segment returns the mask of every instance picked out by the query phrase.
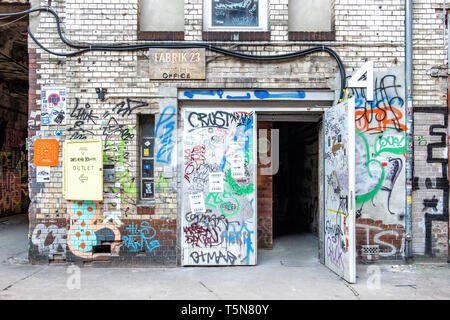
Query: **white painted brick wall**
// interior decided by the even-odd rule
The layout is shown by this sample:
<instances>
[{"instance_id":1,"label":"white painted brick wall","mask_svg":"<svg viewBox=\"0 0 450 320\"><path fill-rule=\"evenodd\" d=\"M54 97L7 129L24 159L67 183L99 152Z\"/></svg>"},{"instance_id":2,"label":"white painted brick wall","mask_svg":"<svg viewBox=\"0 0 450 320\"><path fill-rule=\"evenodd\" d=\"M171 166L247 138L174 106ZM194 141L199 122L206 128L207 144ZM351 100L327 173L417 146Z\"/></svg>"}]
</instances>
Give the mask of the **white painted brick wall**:
<instances>
[{"instance_id":1,"label":"white painted brick wall","mask_svg":"<svg viewBox=\"0 0 450 320\"><path fill-rule=\"evenodd\" d=\"M145 51L129 52L100 52L86 53L78 57L62 58L47 54L38 49L41 54L40 85L65 84L68 88L68 113L72 110L75 97L80 98L80 103L90 102L99 117L117 100L108 98L106 102L98 102L95 87L108 88L108 95L122 95L126 97L136 97L157 92L160 85L176 86L182 88L330 88L338 71L337 65L331 57L324 53L311 55L287 62L265 64L238 60L207 51L207 81L162 83L149 81L146 70ZM404 64L404 0L375 1L355 0L332 0L334 9L333 16L336 35L336 42L288 42L288 0L271 0L269 8L270 43L216 43L222 47L227 47L244 53L264 55L286 53L304 49L317 45L326 45L338 52L350 74L368 60L372 60L377 70ZM65 37L76 43L137 43L139 0L122 1L116 0L52 0L52 7L60 16ZM446 77L430 77L430 69L445 66L447 62L447 49L443 44L442 15L442 0L414 0L413 30L414 52L413 102L415 106L446 106ZM203 19L203 0L185 0L185 41L202 41ZM36 35L43 45L56 51L72 51L59 41L53 18L42 12ZM414 250L418 254L423 253L422 210L422 203L425 193L413 193L415 237ZM59 209L65 205L60 192L52 192L46 186L40 205L43 215L36 218L55 217L49 205L56 202ZM415 156L419 159L414 170L427 172L428 163L420 163L425 155L418 149ZM53 171L54 190L61 181L61 169ZM157 202L158 211L164 207L164 215L176 216L176 210L170 209ZM136 176L136 156L130 152L130 167L132 174ZM158 99L147 99L152 106L145 112L156 112L158 108ZM42 126L42 134L50 134L56 129ZM416 123L417 130L426 130L427 123ZM123 123L134 126L135 115ZM128 147L130 151L136 150L136 139ZM249 82L239 82L244 71ZM131 205L129 218L135 215L135 208ZM171 201L176 202L175 194L169 194ZM101 128L97 125L91 128L101 133ZM49 2L41 1L43 7ZM72 119L66 129L73 125ZM35 47L30 38L30 47Z\"/></svg>"}]
</instances>

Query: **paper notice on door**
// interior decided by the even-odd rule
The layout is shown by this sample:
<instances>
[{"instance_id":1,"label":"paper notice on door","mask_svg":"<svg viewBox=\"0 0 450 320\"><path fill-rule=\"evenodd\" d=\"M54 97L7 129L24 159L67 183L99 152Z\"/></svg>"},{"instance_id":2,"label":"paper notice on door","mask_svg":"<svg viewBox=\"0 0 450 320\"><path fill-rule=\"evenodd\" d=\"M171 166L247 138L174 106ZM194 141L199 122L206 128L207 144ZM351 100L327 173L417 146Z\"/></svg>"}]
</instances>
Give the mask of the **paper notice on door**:
<instances>
[{"instance_id":1,"label":"paper notice on door","mask_svg":"<svg viewBox=\"0 0 450 320\"><path fill-rule=\"evenodd\" d=\"M191 212L194 213L206 212L205 204L204 200L203 195L202 193L196 193L194 194L190 194L189 197L190 202Z\"/></svg>"},{"instance_id":2,"label":"paper notice on door","mask_svg":"<svg viewBox=\"0 0 450 320\"><path fill-rule=\"evenodd\" d=\"M244 179L246 178L245 173L245 164L244 157L240 156L241 155L236 155L236 156L230 159L231 178L235 179Z\"/></svg>"},{"instance_id":3,"label":"paper notice on door","mask_svg":"<svg viewBox=\"0 0 450 320\"><path fill-rule=\"evenodd\" d=\"M209 192L222 192L224 191L224 187L223 180L224 182L223 176L223 172L211 172L213 173L209 173Z\"/></svg>"}]
</instances>

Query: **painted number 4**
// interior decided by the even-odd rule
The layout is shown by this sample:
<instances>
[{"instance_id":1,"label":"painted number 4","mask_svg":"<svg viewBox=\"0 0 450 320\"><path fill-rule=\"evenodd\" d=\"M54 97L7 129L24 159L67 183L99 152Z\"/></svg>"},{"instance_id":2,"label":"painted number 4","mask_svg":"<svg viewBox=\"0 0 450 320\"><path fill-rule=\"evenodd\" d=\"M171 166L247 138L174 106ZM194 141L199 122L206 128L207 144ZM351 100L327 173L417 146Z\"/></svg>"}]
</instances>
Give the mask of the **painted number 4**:
<instances>
[{"instance_id":1,"label":"painted number 4","mask_svg":"<svg viewBox=\"0 0 450 320\"><path fill-rule=\"evenodd\" d=\"M373 61L369 61L364 64L360 69L356 71L354 75L349 79L348 84L348 88L366 88L366 101L372 101L374 93L373 90L374 86L373 77ZM365 74L365 77L362 81L362 79Z\"/></svg>"}]
</instances>

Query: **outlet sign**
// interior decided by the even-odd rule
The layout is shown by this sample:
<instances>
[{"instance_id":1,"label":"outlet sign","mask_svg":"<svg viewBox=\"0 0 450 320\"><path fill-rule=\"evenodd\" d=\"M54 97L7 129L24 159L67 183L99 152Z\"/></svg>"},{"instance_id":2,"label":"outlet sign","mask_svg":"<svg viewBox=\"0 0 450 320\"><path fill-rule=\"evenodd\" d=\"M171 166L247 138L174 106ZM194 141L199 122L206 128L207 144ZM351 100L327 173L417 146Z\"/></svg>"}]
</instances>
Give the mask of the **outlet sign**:
<instances>
[{"instance_id":1,"label":"outlet sign","mask_svg":"<svg viewBox=\"0 0 450 320\"><path fill-rule=\"evenodd\" d=\"M102 139L96 140L71 140L65 141L63 149L64 157L63 168L64 166L64 175L63 179L64 187L64 197L68 200L103 200L103 169L102 146Z\"/></svg>"},{"instance_id":2,"label":"outlet sign","mask_svg":"<svg viewBox=\"0 0 450 320\"><path fill-rule=\"evenodd\" d=\"M149 48L150 72L150 80L203 80L206 78L205 65L205 48L183 49L173 49Z\"/></svg>"}]
</instances>

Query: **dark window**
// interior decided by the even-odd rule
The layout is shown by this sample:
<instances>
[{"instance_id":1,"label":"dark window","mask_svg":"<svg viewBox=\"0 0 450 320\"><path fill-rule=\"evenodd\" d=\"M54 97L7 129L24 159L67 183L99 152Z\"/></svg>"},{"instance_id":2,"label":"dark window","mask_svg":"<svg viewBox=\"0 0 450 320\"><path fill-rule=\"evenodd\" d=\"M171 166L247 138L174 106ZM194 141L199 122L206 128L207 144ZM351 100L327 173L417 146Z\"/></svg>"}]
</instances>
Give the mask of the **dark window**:
<instances>
[{"instance_id":1,"label":"dark window","mask_svg":"<svg viewBox=\"0 0 450 320\"><path fill-rule=\"evenodd\" d=\"M268 31L268 0L204 0L204 31L214 32L235 31L246 31L259 32Z\"/></svg>"},{"instance_id":2,"label":"dark window","mask_svg":"<svg viewBox=\"0 0 450 320\"><path fill-rule=\"evenodd\" d=\"M226 27L254 27L259 25L259 18L258 13L259 7L258 0L214 0L212 3L212 26L215 27L219 26Z\"/></svg>"},{"instance_id":3,"label":"dark window","mask_svg":"<svg viewBox=\"0 0 450 320\"><path fill-rule=\"evenodd\" d=\"M140 163L141 175L140 196L141 200L154 200L154 115L146 115L140 117Z\"/></svg>"}]
</instances>

